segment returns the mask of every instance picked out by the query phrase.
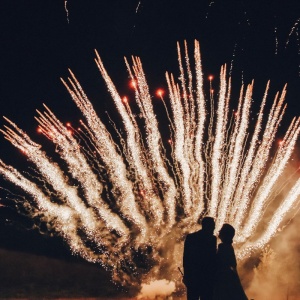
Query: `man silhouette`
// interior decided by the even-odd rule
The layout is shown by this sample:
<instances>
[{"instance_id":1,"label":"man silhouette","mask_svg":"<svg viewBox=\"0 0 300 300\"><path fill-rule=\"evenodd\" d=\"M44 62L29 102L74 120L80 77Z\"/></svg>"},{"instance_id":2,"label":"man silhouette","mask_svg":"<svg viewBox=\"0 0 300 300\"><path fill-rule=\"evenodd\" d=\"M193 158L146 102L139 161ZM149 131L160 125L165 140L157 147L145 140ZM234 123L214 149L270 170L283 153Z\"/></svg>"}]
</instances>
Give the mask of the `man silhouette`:
<instances>
[{"instance_id":1,"label":"man silhouette","mask_svg":"<svg viewBox=\"0 0 300 300\"><path fill-rule=\"evenodd\" d=\"M215 220L211 217L204 217L202 220L202 229L193 233L187 235L184 243L183 264L184 272L183 281L186 286L187 292L187 300L207 300L211 300L213 296L213 283L216 266L216 254L217 242L216 238L213 234L215 227Z\"/></svg>"}]
</instances>

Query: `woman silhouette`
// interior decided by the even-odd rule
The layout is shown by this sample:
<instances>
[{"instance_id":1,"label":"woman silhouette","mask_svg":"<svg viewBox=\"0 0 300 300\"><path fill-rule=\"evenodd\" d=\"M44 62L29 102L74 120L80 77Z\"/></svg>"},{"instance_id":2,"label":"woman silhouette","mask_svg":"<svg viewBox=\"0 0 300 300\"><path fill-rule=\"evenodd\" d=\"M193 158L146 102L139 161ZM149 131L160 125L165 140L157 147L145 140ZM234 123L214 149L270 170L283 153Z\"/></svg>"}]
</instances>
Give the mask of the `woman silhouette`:
<instances>
[{"instance_id":1,"label":"woman silhouette","mask_svg":"<svg viewBox=\"0 0 300 300\"><path fill-rule=\"evenodd\" d=\"M224 224L219 232L219 238L221 239L221 243L218 245L217 258L217 270L215 282L214 293L213 300L246 300L248 299L244 291L242 286L236 269L237 265L234 249L232 245L235 233L235 229L229 224Z\"/></svg>"}]
</instances>

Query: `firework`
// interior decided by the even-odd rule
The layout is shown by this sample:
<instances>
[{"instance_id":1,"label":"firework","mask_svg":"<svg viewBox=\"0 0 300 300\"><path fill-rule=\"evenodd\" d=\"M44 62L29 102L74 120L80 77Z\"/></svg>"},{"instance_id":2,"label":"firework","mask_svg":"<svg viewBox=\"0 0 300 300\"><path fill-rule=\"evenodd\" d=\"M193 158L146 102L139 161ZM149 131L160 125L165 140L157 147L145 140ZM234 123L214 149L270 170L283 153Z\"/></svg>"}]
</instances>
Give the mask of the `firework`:
<instances>
[{"instance_id":1,"label":"firework","mask_svg":"<svg viewBox=\"0 0 300 300\"><path fill-rule=\"evenodd\" d=\"M0 160L0 172L4 178L24 191L24 206L32 216L37 216L68 243L72 251L89 261L99 263L111 272L114 281L129 286L166 278L173 281L181 256L181 246L185 235L197 228L198 220L207 215L215 217L217 230L225 222L229 222L237 229L236 244L239 259L250 255L253 250L262 248L275 234L279 226L299 203L300 183L297 174L290 181L290 190L282 200L277 198L283 183L284 172L290 161L300 131L300 118L294 118L271 161L270 154L274 150L276 133L286 108L284 101L286 89L276 96L269 112L265 113L269 83L266 88L254 126L250 131L253 83L241 88L237 108L234 112L230 109L231 93L231 80L227 78L226 66L221 68L219 91L217 97L210 87L209 97L206 97L201 62L199 42L195 42L194 63L190 62L186 42L182 53L178 44L178 52L180 76L177 83L172 74L166 74L168 89L168 99L164 98L161 90L158 94L166 109L166 118L169 123L169 137L162 136L140 58L132 57L132 64L125 60L135 91L135 103L140 113L135 114L127 99L122 99L97 53L95 60L122 121L122 133L112 121L114 132L100 119L77 79L71 71L69 79L62 81L84 117L79 130L63 124L48 107L36 117L40 130L55 146L57 161L47 153L13 122L8 120L2 132L8 141L23 152L34 167L34 174L23 173ZM268 210L272 206L273 216L268 218Z\"/></svg>"}]
</instances>

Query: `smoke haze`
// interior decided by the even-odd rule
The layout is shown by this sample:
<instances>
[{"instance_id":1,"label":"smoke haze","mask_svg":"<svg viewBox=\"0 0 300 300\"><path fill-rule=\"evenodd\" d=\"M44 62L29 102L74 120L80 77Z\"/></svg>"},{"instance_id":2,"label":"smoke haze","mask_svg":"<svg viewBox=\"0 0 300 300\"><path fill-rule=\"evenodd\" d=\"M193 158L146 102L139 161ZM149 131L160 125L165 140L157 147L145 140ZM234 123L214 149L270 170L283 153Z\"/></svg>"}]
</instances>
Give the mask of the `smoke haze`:
<instances>
[{"instance_id":1,"label":"smoke haze","mask_svg":"<svg viewBox=\"0 0 300 300\"><path fill-rule=\"evenodd\" d=\"M282 231L280 235L271 242L270 246L264 250L260 257L260 262L253 271L253 278L249 286L246 291L249 299L262 300L279 300L284 299L295 300L300 298L300 261L299 263L300 251L299 234L300 218L298 213L298 216L292 220L290 224Z\"/></svg>"}]
</instances>

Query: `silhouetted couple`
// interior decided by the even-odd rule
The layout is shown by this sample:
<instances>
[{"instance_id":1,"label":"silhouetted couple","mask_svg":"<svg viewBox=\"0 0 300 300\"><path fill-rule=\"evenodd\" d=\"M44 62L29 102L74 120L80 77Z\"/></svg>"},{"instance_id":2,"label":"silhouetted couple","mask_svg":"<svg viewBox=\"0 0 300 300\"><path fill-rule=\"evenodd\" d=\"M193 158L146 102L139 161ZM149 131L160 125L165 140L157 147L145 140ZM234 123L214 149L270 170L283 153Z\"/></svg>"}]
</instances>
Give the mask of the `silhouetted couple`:
<instances>
[{"instance_id":1,"label":"silhouetted couple","mask_svg":"<svg viewBox=\"0 0 300 300\"><path fill-rule=\"evenodd\" d=\"M202 229L196 232L187 235L184 246L183 262L184 274L183 281L186 286L187 292L187 300L246 300L247 298L241 285L239 277L236 270L237 264L234 250L232 246L233 238L235 234L235 230L230 224L224 224L219 233L220 243L217 251L217 240L214 235L215 223L213 218L209 217L204 217L202 221Z\"/></svg>"}]
</instances>

